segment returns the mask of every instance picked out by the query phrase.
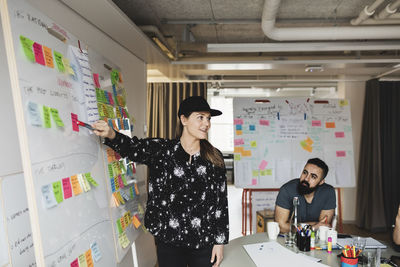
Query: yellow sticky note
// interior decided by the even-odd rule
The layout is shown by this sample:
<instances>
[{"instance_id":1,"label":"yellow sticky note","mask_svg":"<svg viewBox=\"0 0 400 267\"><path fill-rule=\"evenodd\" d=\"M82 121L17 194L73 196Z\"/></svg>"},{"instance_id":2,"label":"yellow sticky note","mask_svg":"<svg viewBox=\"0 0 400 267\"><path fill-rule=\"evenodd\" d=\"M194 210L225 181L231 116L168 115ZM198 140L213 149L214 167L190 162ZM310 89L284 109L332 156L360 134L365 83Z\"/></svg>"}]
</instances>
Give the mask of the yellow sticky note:
<instances>
[{"instance_id":1,"label":"yellow sticky note","mask_svg":"<svg viewBox=\"0 0 400 267\"><path fill-rule=\"evenodd\" d=\"M94 265L92 256L91 249L90 249L86 251L85 254L87 265L89 267L93 267Z\"/></svg>"},{"instance_id":2,"label":"yellow sticky note","mask_svg":"<svg viewBox=\"0 0 400 267\"><path fill-rule=\"evenodd\" d=\"M245 150L241 153L243 157L250 157L252 154L251 150Z\"/></svg>"},{"instance_id":3,"label":"yellow sticky note","mask_svg":"<svg viewBox=\"0 0 400 267\"><path fill-rule=\"evenodd\" d=\"M78 259L79 263L79 267L88 267L86 260L86 258L85 254L80 254L82 255L79 255Z\"/></svg>"},{"instance_id":4,"label":"yellow sticky note","mask_svg":"<svg viewBox=\"0 0 400 267\"><path fill-rule=\"evenodd\" d=\"M75 73L72 68L71 68L69 59L65 57L63 57L62 60L64 66L67 72L68 73L72 75L75 75Z\"/></svg>"},{"instance_id":5,"label":"yellow sticky note","mask_svg":"<svg viewBox=\"0 0 400 267\"><path fill-rule=\"evenodd\" d=\"M257 147L257 142L255 141L251 141L250 143L251 147L255 147L253 148Z\"/></svg>"},{"instance_id":6,"label":"yellow sticky note","mask_svg":"<svg viewBox=\"0 0 400 267\"><path fill-rule=\"evenodd\" d=\"M267 174L267 170L260 170L260 175L262 176L266 176Z\"/></svg>"},{"instance_id":7,"label":"yellow sticky note","mask_svg":"<svg viewBox=\"0 0 400 267\"><path fill-rule=\"evenodd\" d=\"M267 175L272 175L272 169L267 169L266 172Z\"/></svg>"},{"instance_id":8,"label":"yellow sticky note","mask_svg":"<svg viewBox=\"0 0 400 267\"><path fill-rule=\"evenodd\" d=\"M64 124L62 120L59 116L59 114L58 110L54 108L50 108L50 111L54 121L55 121L57 126L60 127L64 127Z\"/></svg>"},{"instance_id":9,"label":"yellow sticky note","mask_svg":"<svg viewBox=\"0 0 400 267\"><path fill-rule=\"evenodd\" d=\"M339 103L340 107L347 106L348 104L348 100L344 99L345 100L340 100Z\"/></svg>"},{"instance_id":10,"label":"yellow sticky note","mask_svg":"<svg viewBox=\"0 0 400 267\"><path fill-rule=\"evenodd\" d=\"M141 223L137 215L133 215L135 216L132 216L132 221L136 229L141 225Z\"/></svg>"},{"instance_id":11,"label":"yellow sticky note","mask_svg":"<svg viewBox=\"0 0 400 267\"><path fill-rule=\"evenodd\" d=\"M79 182L78 177L77 175L73 175L72 177L71 175L71 182L73 190L75 196L80 194L81 192L82 194L82 189Z\"/></svg>"},{"instance_id":12,"label":"yellow sticky note","mask_svg":"<svg viewBox=\"0 0 400 267\"><path fill-rule=\"evenodd\" d=\"M252 172L252 176L255 177L259 176L259 170L253 170Z\"/></svg>"},{"instance_id":13,"label":"yellow sticky note","mask_svg":"<svg viewBox=\"0 0 400 267\"><path fill-rule=\"evenodd\" d=\"M241 160L241 155L239 154L234 154L234 160L237 161Z\"/></svg>"},{"instance_id":14,"label":"yellow sticky note","mask_svg":"<svg viewBox=\"0 0 400 267\"><path fill-rule=\"evenodd\" d=\"M46 66L51 67L49 68L54 68L54 64L53 59L52 52L51 48L47 47L43 45L42 47L43 47L45 59Z\"/></svg>"},{"instance_id":15,"label":"yellow sticky note","mask_svg":"<svg viewBox=\"0 0 400 267\"><path fill-rule=\"evenodd\" d=\"M241 135L243 134L242 130L236 130L236 135L240 136Z\"/></svg>"},{"instance_id":16,"label":"yellow sticky note","mask_svg":"<svg viewBox=\"0 0 400 267\"><path fill-rule=\"evenodd\" d=\"M130 223L130 217L128 213L126 212L123 217L124 217L125 225L129 225Z\"/></svg>"},{"instance_id":17,"label":"yellow sticky note","mask_svg":"<svg viewBox=\"0 0 400 267\"><path fill-rule=\"evenodd\" d=\"M127 248L129 246L130 242L124 231L120 236L119 234L119 242L122 248Z\"/></svg>"}]
</instances>

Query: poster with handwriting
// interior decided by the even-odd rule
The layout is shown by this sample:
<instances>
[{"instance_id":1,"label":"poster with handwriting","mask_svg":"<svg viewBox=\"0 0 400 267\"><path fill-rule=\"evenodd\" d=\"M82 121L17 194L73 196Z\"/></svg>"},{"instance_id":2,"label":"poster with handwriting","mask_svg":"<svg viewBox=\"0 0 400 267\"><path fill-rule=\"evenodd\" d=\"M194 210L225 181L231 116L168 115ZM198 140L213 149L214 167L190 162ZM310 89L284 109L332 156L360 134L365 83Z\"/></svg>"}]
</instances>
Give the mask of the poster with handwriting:
<instances>
[{"instance_id":1,"label":"poster with handwriting","mask_svg":"<svg viewBox=\"0 0 400 267\"><path fill-rule=\"evenodd\" d=\"M318 99L303 97L290 97L286 98L270 98L259 101L255 98L235 98L233 102L234 118L234 164L235 186L245 188L278 188L291 179L298 178L307 160L311 158L318 157L325 161L329 167L329 172L325 181L335 187L355 187L355 181L352 130L350 112L350 104L348 100L338 99Z\"/></svg>"}]
</instances>

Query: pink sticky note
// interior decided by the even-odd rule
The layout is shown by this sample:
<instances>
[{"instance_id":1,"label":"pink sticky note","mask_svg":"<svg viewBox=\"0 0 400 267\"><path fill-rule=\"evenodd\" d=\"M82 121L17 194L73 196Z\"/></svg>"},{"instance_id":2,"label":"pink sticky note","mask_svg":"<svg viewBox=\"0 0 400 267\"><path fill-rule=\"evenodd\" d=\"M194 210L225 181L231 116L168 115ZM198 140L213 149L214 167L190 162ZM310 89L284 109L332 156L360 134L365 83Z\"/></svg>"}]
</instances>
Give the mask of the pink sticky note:
<instances>
[{"instance_id":1,"label":"pink sticky note","mask_svg":"<svg viewBox=\"0 0 400 267\"><path fill-rule=\"evenodd\" d=\"M317 120L313 120L312 122L312 126L317 127L315 126L320 127L321 125L321 121Z\"/></svg>"},{"instance_id":2,"label":"pink sticky note","mask_svg":"<svg viewBox=\"0 0 400 267\"><path fill-rule=\"evenodd\" d=\"M242 125L243 123L243 119L237 118L235 118L234 121L234 125Z\"/></svg>"},{"instance_id":3,"label":"pink sticky note","mask_svg":"<svg viewBox=\"0 0 400 267\"><path fill-rule=\"evenodd\" d=\"M252 185L257 185L257 179L252 179Z\"/></svg>"},{"instance_id":4,"label":"pink sticky note","mask_svg":"<svg viewBox=\"0 0 400 267\"><path fill-rule=\"evenodd\" d=\"M77 123L78 119L78 116L76 114L72 113L71 112L72 126L73 131L79 132L79 127Z\"/></svg>"},{"instance_id":5,"label":"pink sticky note","mask_svg":"<svg viewBox=\"0 0 400 267\"><path fill-rule=\"evenodd\" d=\"M269 126L270 125L269 120L260 119L259 121L260 125Z\"/></svg>"},{"instance_id":6,"label":"pink sticky note","mask_svg":"<svg viewBox=\"0 0 400 267\"><path fill-rule=\"evenodd\" d=\"M77 258L72 262L71 262L70 266L73 267L79 267L79 265L78 258Z\"/></svg>"},{"instance_id":7,"label":"pink sticky note","mask_svg":"<svg viewBox=\"0 0 400 267\"><path fill-rule=\"evenodd\" d=\"M344 138L345 136L344 132L335 132L335 137L338 138Z\"/></svg>"},{"instance_id":8,"label":"pink sticky note","mask_svg":"<svg viewBox=\"0 0 400 267\"><path fill-rule=\"evenodd\" d=\"M100 88L99 75L98 73L93 73L93 78L95 85L96 88Z\"/></svg>"},{"instance_id":9,"label":"pink sticky note","mask_svg":"<svg viewBox=\"0 0 400 267\"><path fill-rule=\"evenodd\" d=\"M63 178L62 181L63 191L64 195L64 199L67 199L71 197L72 195L72 190L71 186L70 179L68 176L67 178Z\"/></svg>"},{"instance_id":10,"label":"pink sticky note","mask_svg":"<svg viewBox=\"0 0 400 267\"><path fill-rule=\"evenodd\" d=\"M235 146L244 145L244 140L242 139L234 139L234 144Z\"/></svg>"},{"instance_id":11,"label":"pink sticky note","mask_svg":"<svg viewBox=\"0 0 400 267\"><path fill-rule=\"evenodd\" d=\"M114 106L114 100L112 96L112 93L110 92L106 92L108 93L108 97L110 104L110 105Z\"/></svg>"},{"instance_id":12,"label":"pink sticky note","mask_svg":"<svg viewBox=\"0 0 400 267\"><path fill-rule=\"evenodd\" d=\"M120 174L118 177L119 186L120 188L124 188L124 184L122 179Z\"/></svg>"},{"instance_id":13,"label":"pink sticky note","mask_svg":"<svg viewBox=\"0 0 400 267\"><path fill-rule=\"evenodd\" d=\"M45 65L45 60L43 52L42 45L39 44L35 42L33 45L34 52L35 56L35 61L40 64L43 65Z\"/></svg>"},{"instance_id":14,"label":"pink sticky note","mask_svg":"<svg viewBox=\"0 0 400 267\"><path fill-rule=\"evenodd\" d=\"M262 160L259 166L260 171L261 170L264 170L265 168L268 164L268 162L264 160Z\"/></svg>"},{"instance_id":15,"label":"pink sticky note","mask_svg":"<svg viewBox=\"0 0 400 267\"><path fill-rule=\"evenodd\" d=\"M336 156L339 157L345 157L346 155L346 151L336 151Z\"/></svg>"}]
</instances>

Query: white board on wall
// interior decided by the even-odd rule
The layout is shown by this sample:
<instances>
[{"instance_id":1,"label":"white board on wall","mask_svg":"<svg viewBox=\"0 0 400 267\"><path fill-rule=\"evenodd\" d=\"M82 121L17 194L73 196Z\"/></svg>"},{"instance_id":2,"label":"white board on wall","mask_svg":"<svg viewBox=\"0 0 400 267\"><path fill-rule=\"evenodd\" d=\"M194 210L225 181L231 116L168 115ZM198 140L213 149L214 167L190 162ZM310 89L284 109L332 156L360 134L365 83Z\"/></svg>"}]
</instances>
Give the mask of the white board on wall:
<instances>
[{"instance_id":1,"label":"white board on wall","mask_svg":"<svg viewBox=\"0 0 400 267\"><path fill-rule=\"evenodd\" d=\"M330 169L325 181L335 187L355 187L355 177L352 133L349 101L337 99L327 99L321 100L303 97L289 98L270 98L266 99L246 98L237 98L233 99L234 115L234 165L235 185L244 188L278 188L286 182L294 178L298 178L308 158L318 157L325 161Z\"/></svg>"}]
</instances>

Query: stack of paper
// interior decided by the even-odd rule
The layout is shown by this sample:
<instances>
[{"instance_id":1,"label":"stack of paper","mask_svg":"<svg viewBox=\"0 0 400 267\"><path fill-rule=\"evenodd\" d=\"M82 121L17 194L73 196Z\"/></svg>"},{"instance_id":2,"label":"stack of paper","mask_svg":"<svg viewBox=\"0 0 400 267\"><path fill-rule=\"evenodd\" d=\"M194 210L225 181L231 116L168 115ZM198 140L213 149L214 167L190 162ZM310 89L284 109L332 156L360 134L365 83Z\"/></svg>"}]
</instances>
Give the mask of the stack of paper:
<instances>
[{"instance_id":1,"label":"stack of paper","mask_svg":"<svg viewBox=\"0 0 400 267\"><path fill-rule=\"evenodd\" d=\"M366 238L366 245L365 249L382 248L384 249L388 247L387 246L376 240L370 237ZM353 245L353 239L351 238L339 238L337 242L340 246L344 247L345 245L349 245L349 246Z\"/></svg>"}]
</instances>

